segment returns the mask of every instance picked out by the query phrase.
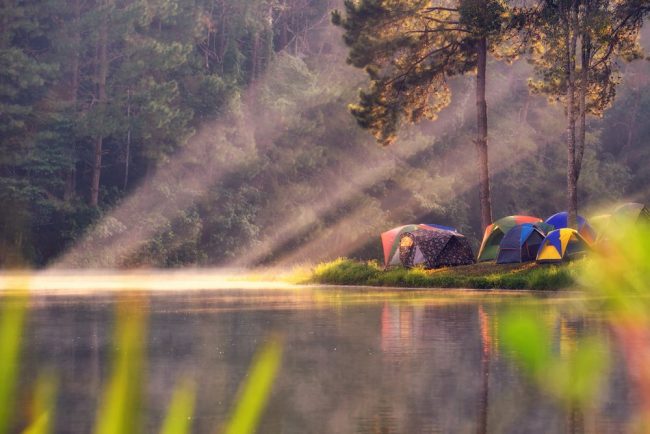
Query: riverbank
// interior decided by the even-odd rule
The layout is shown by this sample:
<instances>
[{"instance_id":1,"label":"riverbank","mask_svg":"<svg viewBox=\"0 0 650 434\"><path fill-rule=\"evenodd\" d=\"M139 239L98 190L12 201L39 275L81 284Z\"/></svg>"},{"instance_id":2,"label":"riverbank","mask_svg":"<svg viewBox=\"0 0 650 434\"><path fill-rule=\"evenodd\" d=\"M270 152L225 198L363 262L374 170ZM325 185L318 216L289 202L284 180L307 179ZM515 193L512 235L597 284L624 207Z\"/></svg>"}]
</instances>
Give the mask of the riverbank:
<instances>
[{"instance_id":1,"label":"riverbank","mask_svg":"<svg viewBox=\"0 0 650 434\"><path fill-rule=\"evenodd\" d=\"M432 270L396 268L392 268L386 271L375 261L362 262L345 258L340 258L333 261L319 264L311 272L305 283L344 285L379 286L425 288L455 288L488 289L495 288L506 289L556 290L570 287L575 284L576 266L572 264L564 265L542 265L534 263L498 265L492 262Z\"/></svg>"}]
</instances>

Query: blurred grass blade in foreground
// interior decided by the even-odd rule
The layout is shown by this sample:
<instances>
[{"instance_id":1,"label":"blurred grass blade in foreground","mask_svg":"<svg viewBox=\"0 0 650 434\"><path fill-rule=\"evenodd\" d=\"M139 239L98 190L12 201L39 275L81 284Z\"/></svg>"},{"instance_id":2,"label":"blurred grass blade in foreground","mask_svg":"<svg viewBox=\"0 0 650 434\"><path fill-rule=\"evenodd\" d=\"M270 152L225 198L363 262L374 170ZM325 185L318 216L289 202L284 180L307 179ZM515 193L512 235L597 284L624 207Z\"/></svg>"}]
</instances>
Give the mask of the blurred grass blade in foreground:
<instances>
[{"instance_id":1,"label":"blurred grass blade in foreground","mask_svg":"<svg viewBox=\"0 0 650 434\"><path fill-rule=\"evenodd\" d=\"M11 417L14 411L15 393L14 389L16 380L19 373L19 362L24 321L26 311L28 282L27 277L20 276L13 279L7 279L5 287L0 289L10 292L17 291L18 293L3 296L0 300L2 307L0 315L0 434L7 433L11 423Z\"/></svg>"},{"instance_id":2,"label":"blurred grass blade in foreground","mask_svg":"<svg viewBox=\"0 0 650 434\"><path fill-rule=\"evenodd\" d=\"M255 356L249 370L247 378L242 384L238 393L236 403L224 432L226 434L251 434L255 432L260 418L268 399L282 359L282 347L279 339L270 339Z\"/></svg>"},{"instance_id":3,"label":"blurred grass blade in foreground","mask_svg":"<svg viewBox=\"0 0 650 434\"><path fill-rule=\"evenodd\" d=\"M104 392L94 430L95 434L126 434L140 432L139 426L141 399L144 362L144 351L146 344L145 311L146 307L138 303L128 302L122 302L118 304L115 326L111 372L111 376Z\"/></svg>"},{"instance_id":4,"label":"blurred grass blade in foreground","mask_svg":"<svg viewBox=\"0 0 650 434\"><path fill-rule=\"evenodd\" d=\"M524 308L518 308L501 316L500 341L509 355L538 386L542 390L572 408L584 408L597 399L609 366L609 361L607 345L599 336L586 336L578 338L571 338L571 350L564 354L558 354L552 349L562 337L553 334L550 329L558 318L550 324L544 324L540 322Z\"/></svg>"},{"instance_id":5,"label":"blurred grass blade in foreground","mask_svg":"<svg viewBox=\"0 0 650 434\"><path fill-rule=\"evenodd\" d=\"M30 413L32 414L32 422L23 432L23 434L50 434L53 430L54 413L56 405L57 380L50 374L40 375L36 385L34 396Z\"/></svg>"},{"instance_id":6,"label":"blurred grass blade in foreground","mask_svg":"<svg viewBox=\"0 0 650 434\"><path fill-rule=\"evenodd\" d=\"M631 386L639 400L637 417L635 423L638 432L650 432L650 256L650 222L641 220L635 222L621 220L614 230L608 231L601 248L585 265L582 275L582 282L594 293L602 297L615 336L624 354Z\"/></svg>"},{"instance_id":7,"label":"blurred grass blade in foreground","mask_svg":"<svg viewBox=\"0 0 650 434\"><path fill-rule=\"evenodd\" d=\"M162 434L187 434L191 432L191 419L194 413L196 386L193 381L186 379L178 384L174 390L169 408L160 432Z\"/></svg>"}]
</instances>

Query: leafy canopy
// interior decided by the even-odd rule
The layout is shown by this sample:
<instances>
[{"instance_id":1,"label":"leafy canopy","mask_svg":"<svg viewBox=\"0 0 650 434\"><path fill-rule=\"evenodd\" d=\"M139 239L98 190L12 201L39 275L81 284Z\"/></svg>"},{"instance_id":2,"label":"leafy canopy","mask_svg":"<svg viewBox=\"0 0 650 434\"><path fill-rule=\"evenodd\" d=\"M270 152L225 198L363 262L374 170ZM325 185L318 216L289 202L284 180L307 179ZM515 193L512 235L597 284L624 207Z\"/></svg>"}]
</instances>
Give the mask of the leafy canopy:
<instances>
[{"instance_id":1,"label":"leafy canopy","mask_svg":"<svg viewBox=\"0 0 650 434\"><path fill-rule=\"evenodd\" d=\"M451 92L447 82L448 77L474 71L477 62L476 45L479 38L488 38L490 50L494 50L508 28L508 14L506 4L500 0L459 0L455 1L391 0L345 0L345 18L340 11L335 11L332 17L333 23L345 29L344 41L350 48L348 62L356 67L365 69L370 79L369 89L360 92L359 101L350 108L360 126L371 131L379 142L386 145L393 141L402 120L413 123L425 118L432 120L436 118L438 112L450 103Z\"/></svg>"}]
</instances>

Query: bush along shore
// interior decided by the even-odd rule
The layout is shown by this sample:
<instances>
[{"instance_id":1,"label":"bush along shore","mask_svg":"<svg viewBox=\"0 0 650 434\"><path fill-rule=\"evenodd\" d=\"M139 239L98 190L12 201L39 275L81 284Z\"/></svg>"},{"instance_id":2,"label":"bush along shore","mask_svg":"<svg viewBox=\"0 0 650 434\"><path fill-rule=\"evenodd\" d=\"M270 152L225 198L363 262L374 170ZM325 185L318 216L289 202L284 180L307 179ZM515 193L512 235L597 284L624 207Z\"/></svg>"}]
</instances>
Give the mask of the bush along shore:
<instances>
[{"instance_id":1,"label":"bush along shore","mask_svg":"<svg viewBox=\"0 0 650 434\"><path fill-rule=\"evenodd\" d=\"M420 268L408 268L397 267L386 270L376 261L365 262L344 258L340 258L333 261L319 264L312 271L307 283L342 285L398 287L429 288L507 289L554 290L572 287L575 283L576 267L575 263L552 265L532 263L498 265L493 262L481 263L471 265L427 270Z\"/></svg>"}]
</instances>

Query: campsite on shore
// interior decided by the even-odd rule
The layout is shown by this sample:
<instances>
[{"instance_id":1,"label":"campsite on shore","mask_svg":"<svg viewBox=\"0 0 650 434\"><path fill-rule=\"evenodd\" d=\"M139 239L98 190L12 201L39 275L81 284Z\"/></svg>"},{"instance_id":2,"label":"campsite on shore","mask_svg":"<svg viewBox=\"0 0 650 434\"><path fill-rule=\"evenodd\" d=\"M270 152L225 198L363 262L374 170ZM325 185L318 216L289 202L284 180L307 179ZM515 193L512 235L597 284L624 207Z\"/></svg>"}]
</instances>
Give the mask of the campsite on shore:
<instances>
[{"instance_id":1,"label":"campsite on shore","mask_svg":"<svg viewBox=\"0 0 650 434\"><path fill-rule=\"evenodd\" d=\"M384 255L383 268L377 260L363 261L341 258L317 265L306 282L340 285L384 286L393 287L554 290L568 288L577 285L577 268L592 254L611 253L611 235L624 233L629 226L650 225L650 212L644 204L626 203L615 208L612 213L597 216L597 229L593 228L584 217L578 216L578 230L570 229L566 212L556 213L545 220L529 216L510 216L501 218L488 226L475 258L467 238L451 227L431 224L406 225L394 228L381 234Z\"/></svg>"},{"instance_id":2,"label":"campsite on shore","mask_svg":"<svg viewBox=\"0 0 650 434\"><path fill-rule=\"evenodd\" d=\"M6 0L0 3L0 434L417 434L421 433L650 434L650 52L650 0Z\"/></svg>"}]
</instances>

